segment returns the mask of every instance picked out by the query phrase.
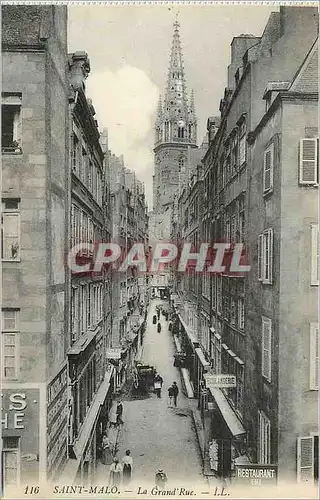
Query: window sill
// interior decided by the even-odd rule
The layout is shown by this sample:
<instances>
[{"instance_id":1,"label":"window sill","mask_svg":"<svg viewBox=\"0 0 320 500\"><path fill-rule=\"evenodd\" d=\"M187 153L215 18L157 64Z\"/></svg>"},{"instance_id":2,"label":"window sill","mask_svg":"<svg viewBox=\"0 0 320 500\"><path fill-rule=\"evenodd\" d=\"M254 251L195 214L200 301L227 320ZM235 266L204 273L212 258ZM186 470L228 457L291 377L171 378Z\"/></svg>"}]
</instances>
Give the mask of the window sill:
<instances>
[{"instance_id":1,"label":"window sill","mask_svg":"<svg viewBox=\"0 0 320 500\"><path fill-rule=\"evenodd\" d=\"M22 261L21 260L20 258L18 259L8 259L2 258L1 261L4 262L18 263Z\"/></svg>"},{"instance_id":2,"label":"window sill","mask_svg":"<svg viewBox=\"0 0 320 500\"><path fill-rule=\"evenodd\" d=\"M6 148L2 148L2 155L12 155L17 156L22 155L22 150L17 148L17 149Z\"/></svg>"}]
</instances>

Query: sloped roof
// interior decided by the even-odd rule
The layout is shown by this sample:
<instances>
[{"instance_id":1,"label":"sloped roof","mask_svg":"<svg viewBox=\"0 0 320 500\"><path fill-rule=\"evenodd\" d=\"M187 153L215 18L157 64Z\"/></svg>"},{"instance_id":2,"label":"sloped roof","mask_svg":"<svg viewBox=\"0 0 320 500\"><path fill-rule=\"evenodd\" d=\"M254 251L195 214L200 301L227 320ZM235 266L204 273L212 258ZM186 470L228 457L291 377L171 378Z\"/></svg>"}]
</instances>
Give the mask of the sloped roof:
<instances>
[{"instance_id":1,"label":"sloped roof","mask_svg":"<svg viewBox=\"0 0 320 500\"><path fill-rule=\"evenodd\" d=\"M304 93L318 93L318 37L314 43L302 64L296 74L289 89L289 91L299 92Z\"/></svg>"}]
</instances>

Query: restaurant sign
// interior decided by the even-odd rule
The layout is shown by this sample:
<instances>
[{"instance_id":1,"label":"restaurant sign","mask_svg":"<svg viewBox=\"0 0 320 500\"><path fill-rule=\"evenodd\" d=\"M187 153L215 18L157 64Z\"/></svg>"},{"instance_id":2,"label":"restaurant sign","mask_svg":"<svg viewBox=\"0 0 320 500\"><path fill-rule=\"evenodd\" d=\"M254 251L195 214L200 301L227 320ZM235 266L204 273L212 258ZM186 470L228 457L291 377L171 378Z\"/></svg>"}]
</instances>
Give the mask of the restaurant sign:
<instances>
[{"instance_id":1,"label":"restaurant sign","mask_svg":"<svg viewBox=\"0 0 320 500\"><path fill-rule=\"evenodd\" d=\"M204 374L204 378L207 386L209 386L219 388L229 388L236 387L236 376L227 374Z\"/></svg>"},{"instance_id":2,"label":"restaurant sign","mask_svg":"<svg viewBox=\"0 0 320 500\"><path fill-rule=\"evenodd\" d=\"M267 465L250 464L246 465L241 465L235 466L235 479L238 484L258 486L264 486L269 485L276 484L277 480L277 465Z\"/></svg>"}]
</instances>

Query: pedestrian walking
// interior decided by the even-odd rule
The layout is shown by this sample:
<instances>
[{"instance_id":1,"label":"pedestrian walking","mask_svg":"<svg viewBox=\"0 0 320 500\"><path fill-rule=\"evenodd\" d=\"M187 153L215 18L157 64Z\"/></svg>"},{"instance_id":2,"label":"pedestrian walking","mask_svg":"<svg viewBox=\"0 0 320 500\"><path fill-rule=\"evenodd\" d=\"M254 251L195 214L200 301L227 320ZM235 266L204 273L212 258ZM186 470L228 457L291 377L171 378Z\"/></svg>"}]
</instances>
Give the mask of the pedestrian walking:
<instances>
[{"instance_id":1,"label":"pedestrian walking","mask_svg":"<svg viewBox=\"0 0 320 500\"><path fill-rule=\"evenodd\" d=\"M159 469L155 475L155 482L156 486L162 489L164 488L167 481L167 476L164 472L163 469Z\"/></svg>"},{"instance_id":2,"label":"pedestrian walking","mask_svg":"<svg viewBox=\"0 0 320 500\"><path fill-rule=\"evenodd\" d=\"M129 484L131 480L133 464L133 459L130 453L131 453L130 450L126 450L125 455L122 460L123 476L123 484Z\"/></svg>"},{"instance_id":3,"label":"pedestrian walking","mask_svg":"<svg viewBox=\"0 0 320 500\"><path fill-rule=\"evenodd\" d=\"M168 405L171 409L173 407L173 403L174 391L172 386L171 385L168 389Z\"/></svg>"},{"instance_id":4,"label":"pedestrian walking","mask_svg":"<svg viewBox=\"0 0 320 500\"><path fill-rule=\"evenodd\" d=\"M154 383L155 393L156 393L158 398L161 398L161 390L163 383L163 379L157 372L154 378Z\"/></svg>"},{"instance_id":5,"label":"pedestrian walking","mask_svg":"<svg viewBox=\"0 0 320 500\"><path fill-rule=\"evenodd\" d=\"M122 418L123 412L123 405L120 399L117 404L116 413L116 421L118 426L124 423Z\"/></svg>"},{"instance_id":6,"label":"pedestrian walking","mask_svg":"<svg viewBox=\"0 0 320 500\"><path fill-rule=\"evenodd\" d=\"M161 324L162 323L158 322L157 329L158 333L162 332L161 331Z\"/></svg>"},{"instance_id":7,"label":"pedestrian walking","mask_svg":"<svg viewBox=\"0 0 320 500\"><path fill-rule=\"evenodd\" d=\"M109 482L110 486L118 486L121 484L122 466L117 458L114 458L114 460L111 466L110 465Z\"/></svg>"},{"instance_id":8,"label":"pedestrian walking","mask_svg":"<svg viewBox=\"0 0 320 500\"><path fill-rule=\"evenodd\" d=\"M101 449L101 460L104 465L108 465L112 464L113 460L112 447L112 445L109 439L105 433L102 438Z\"/></svg>"},{"instance_id":9,"label":"pedestrian walking","mask_svg":"<svg viewBox=\"0 0 320 500\"><path fill-rule=\"evenodd\" d=\"M173 396L174 406L177 407L177 399L179 392L179 390L176 382L174 381L172 386L173 392Z\"/></svg>"}]
</instances>

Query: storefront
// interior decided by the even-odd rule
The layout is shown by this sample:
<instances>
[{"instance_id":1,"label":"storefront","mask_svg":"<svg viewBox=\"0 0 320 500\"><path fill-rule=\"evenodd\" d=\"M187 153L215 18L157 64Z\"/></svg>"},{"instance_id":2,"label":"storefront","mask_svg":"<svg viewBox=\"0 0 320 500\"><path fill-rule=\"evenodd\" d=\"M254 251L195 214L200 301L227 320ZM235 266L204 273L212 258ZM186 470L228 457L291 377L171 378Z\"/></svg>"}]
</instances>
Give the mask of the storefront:
<instances>
[{"instance_id":1,"label":"storefront","mask_svg":"<svg viewBox=\"0 0 320 500\"><path fill-rule=\"evenodd\" d=\"M11 491L23 495L25 485L32 483L37 484L46 480L46 454L45 443L46 425L45 406L46 402L45 385L37 384L7 384L1 391L2 449L1 474L1 488L5 496L9 496Z\"/></svg>"},{"instance_id":2,"label":"storefront","mask_svg":"<svg viewBox=\"0 0 320 500\"><path fill-rule=\"evenodd\" d=\"M245 456L245 447L246 431L242 423L221 389L215 385L205 380L201 390L199 403L204 426L205 438L205 467L207 475L214 475L218 477L229 478L233 475L235 460L241 456Z\"/></svg>"}]
</instances>

